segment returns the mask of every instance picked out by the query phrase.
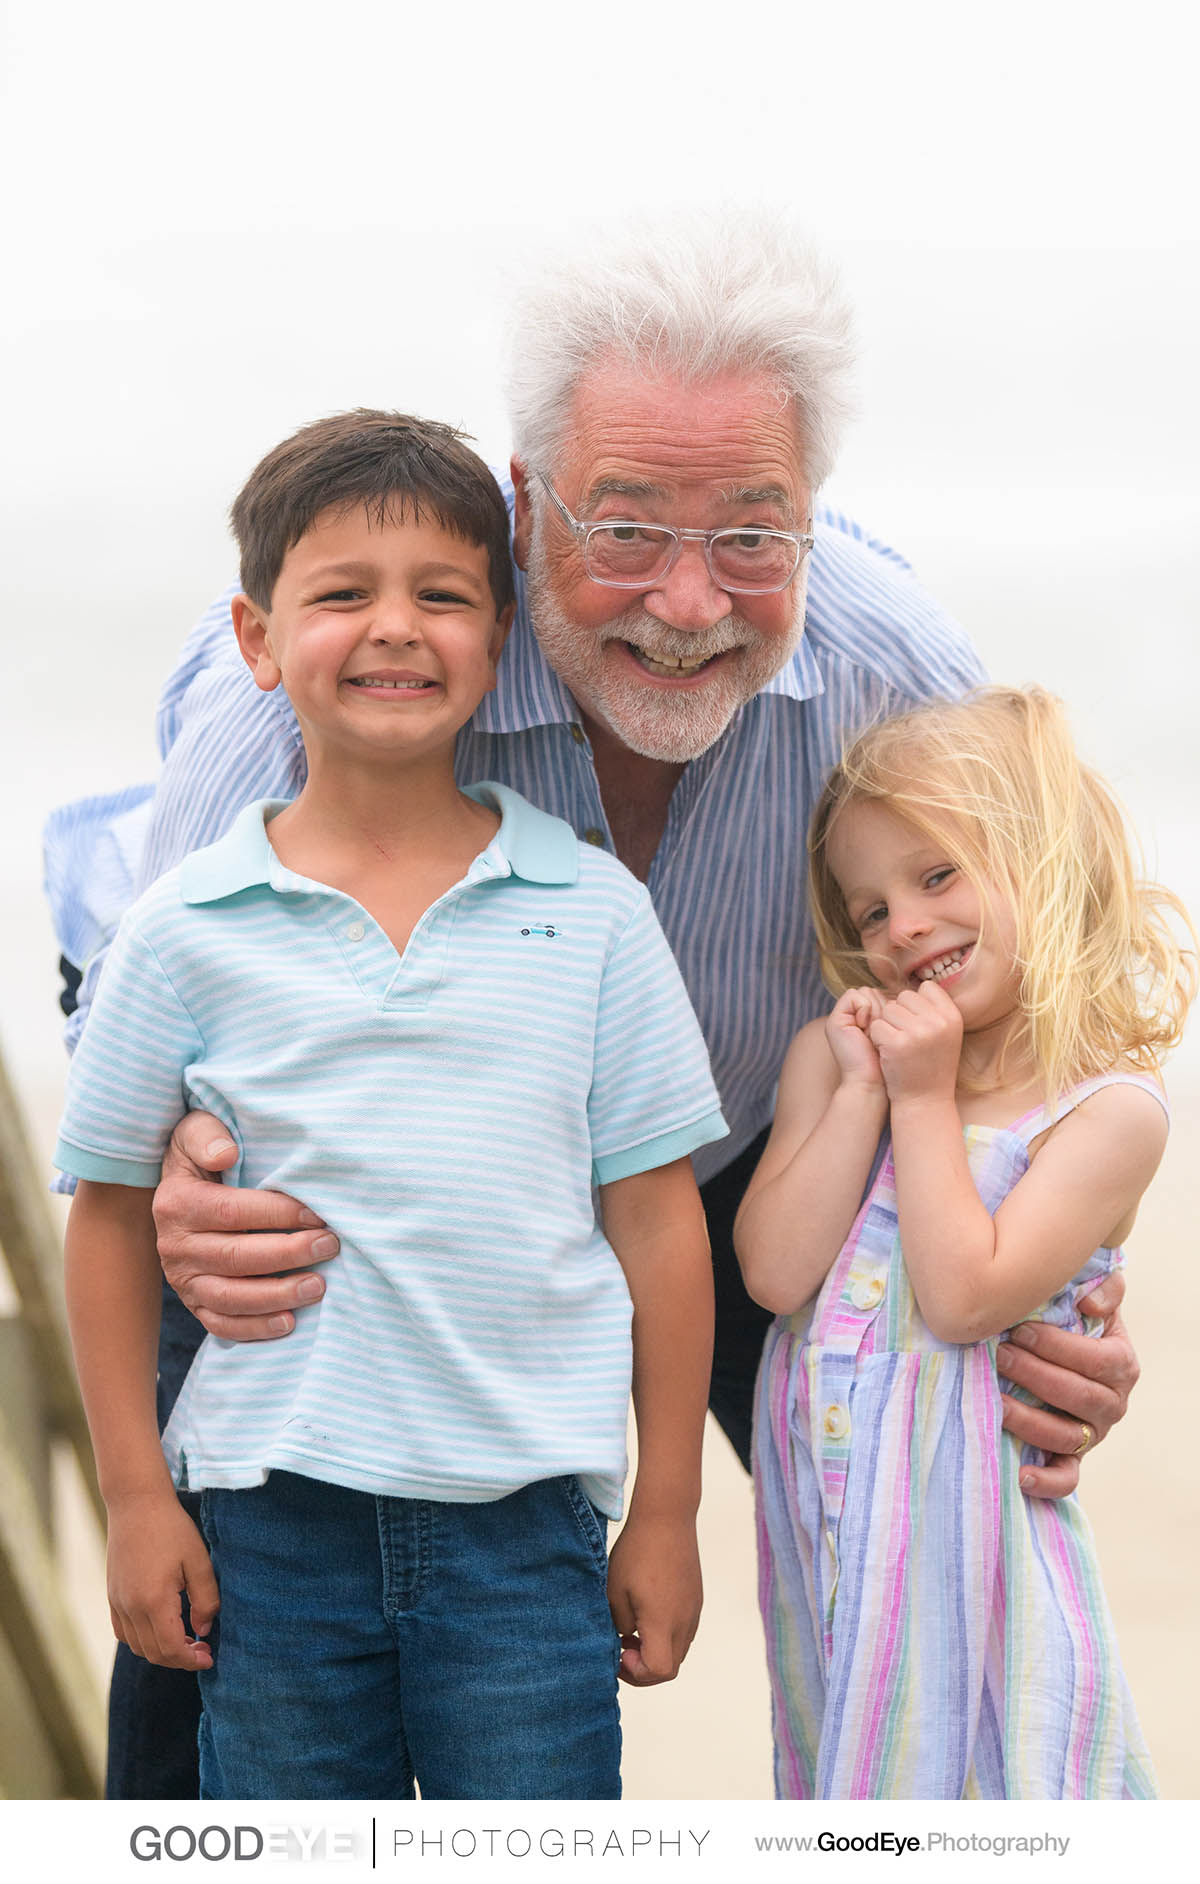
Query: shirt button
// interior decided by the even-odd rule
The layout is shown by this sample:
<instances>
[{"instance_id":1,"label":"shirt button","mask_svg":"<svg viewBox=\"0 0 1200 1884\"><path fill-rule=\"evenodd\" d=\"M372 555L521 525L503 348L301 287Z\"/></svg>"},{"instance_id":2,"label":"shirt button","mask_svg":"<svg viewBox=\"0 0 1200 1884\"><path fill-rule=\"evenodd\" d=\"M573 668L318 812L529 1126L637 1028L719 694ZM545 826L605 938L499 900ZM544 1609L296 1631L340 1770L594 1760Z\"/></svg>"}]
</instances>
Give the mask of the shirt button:
<instances>
[{"instance_id":1,"label":"shirt button","mask_svg":"<svg viewBox=\"0 0 1200 1884\"><path fill-rule=\"evenodd\" d=\"M874 1309L882 1300L885 1293L885 1285L882 1279L877 1277L859 1279L853 1285L850 1292L850 1298L853 1305L862 1310Z\"/></svg>"},{"instance_id":2,"label":"shirt button","mask_svg":"<svg viewBox=\"0 0 1200 1884\"><path fill-rule=\"evenodd\" d=\"M606 841L604 832L599 827L589 827L583 833L586 842L596 847L603 847Z\"/></svg>"},{"instance_id":3,"label":"shirt button","mask_svg":"<svg viewBox=\"0 0 1200 1884\"><path fill-rule=\"evenodd\" d=\"M579 723L571 723L570 728L570 733L572 738L577 745L582 745L585 740L585 736L582 727Z\"/></svg>"},{"instance_id":4,"label":"shirt button","mask_svg":"<svg viewBox=\"0 0 1200 1884\"><path fill-rule=\"evenodd\" d=\"M349 925L346 931L346 938L352 942L360 942L364 937L366 932L364 923L356 921Z\"/></svg>"},{"instance_id":5,"label":"shirt button","mask_svg":"<svg viewBox=\"0 0 1200 1884\"><path fill-rule=\"evenodd\" d=\"M823 1418L823 1429L826 1436L835 1439L841 1439L849 1433L849 1416L846 1408L838 1403L832 1403L826 1407Z\"/></svg>"}]
</instances>

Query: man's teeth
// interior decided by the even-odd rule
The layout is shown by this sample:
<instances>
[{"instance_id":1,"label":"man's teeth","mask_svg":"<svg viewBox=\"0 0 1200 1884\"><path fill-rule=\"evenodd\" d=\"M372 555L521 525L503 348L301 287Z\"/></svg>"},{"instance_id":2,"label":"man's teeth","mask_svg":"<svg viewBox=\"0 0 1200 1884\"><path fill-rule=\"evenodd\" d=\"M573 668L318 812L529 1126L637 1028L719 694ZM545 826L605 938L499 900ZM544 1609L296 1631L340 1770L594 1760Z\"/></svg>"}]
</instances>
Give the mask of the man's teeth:
<instances>
[{"instance_id":1,"label":"man's teeth","mask_svg":"<svg viewBox=\"0 0 1200 1884\"><path fill-rule=\"evenodd\" d=\"M715 658L713 654L690 660L669 656L654 656L636 644L629 643L631 650L642 665L652 672L668 676L675 676L697 672Z\"/></svg>"},{"instance_id":2,"label":"man's teeth","mask_svg":"<svg viewBox=\"0 0 1200 1884\"><path fill-rule=\"evenodd\" d=\"M942 977L961 964L969 952L969 946L965 946L951 952L936 960L921 967L917 972L917 979L923 981Z\"/></svg>"}]
</instances>

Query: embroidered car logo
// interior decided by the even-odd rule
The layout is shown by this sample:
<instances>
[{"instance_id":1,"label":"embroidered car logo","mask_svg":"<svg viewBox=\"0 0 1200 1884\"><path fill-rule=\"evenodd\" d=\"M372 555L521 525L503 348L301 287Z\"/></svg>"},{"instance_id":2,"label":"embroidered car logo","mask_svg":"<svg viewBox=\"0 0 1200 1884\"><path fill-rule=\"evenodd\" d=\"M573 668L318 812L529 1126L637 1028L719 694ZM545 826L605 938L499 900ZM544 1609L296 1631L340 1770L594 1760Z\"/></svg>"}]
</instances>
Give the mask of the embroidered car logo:
<instances>
[{"instance_id":1,"label":"embroidered car logo","mask_svg":"<svg viewBox=\"0 0 1200 1884\"><path fill-rule=\"evenodd\" d=\"M558 932L554 926L547 925L545 926L530 926L521 928L520 933L523 936L538 935L553 939Z\"/></svg>"}]
</instances>

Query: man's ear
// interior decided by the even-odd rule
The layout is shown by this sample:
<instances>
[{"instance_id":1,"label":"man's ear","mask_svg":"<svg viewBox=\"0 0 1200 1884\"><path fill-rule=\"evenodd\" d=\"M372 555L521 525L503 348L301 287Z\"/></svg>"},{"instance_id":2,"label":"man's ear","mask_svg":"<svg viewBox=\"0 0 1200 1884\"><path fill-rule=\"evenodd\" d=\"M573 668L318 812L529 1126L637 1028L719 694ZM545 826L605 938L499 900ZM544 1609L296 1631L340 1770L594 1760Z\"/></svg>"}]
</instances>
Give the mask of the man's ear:
<instances>
[{"instance_id":1,"label":"man's ear","mask_svg":"<svg viewBox=\"0 0 1200 1884\"><path fill-rule=\"evenodd\" d=\"M269 616L243 592L232 599L231 609L234 630L243 657L250 668L257 686L267 692L274 690L281 682L281 670L275 659L269 637Z\"/></svg>"},{"instance_id":2,"label":"man's ear","mask_svg":"<svg viewBox=\"0 0 1200 1884\"><path fill-rule=\"evenodd\" d=\"M520 459L513 457L510 462L510 475L514 490L512 545L513 560L523 571L526 567L532 527L531 502L528 484L529 473Z\"/></svg>"}]
</instances>

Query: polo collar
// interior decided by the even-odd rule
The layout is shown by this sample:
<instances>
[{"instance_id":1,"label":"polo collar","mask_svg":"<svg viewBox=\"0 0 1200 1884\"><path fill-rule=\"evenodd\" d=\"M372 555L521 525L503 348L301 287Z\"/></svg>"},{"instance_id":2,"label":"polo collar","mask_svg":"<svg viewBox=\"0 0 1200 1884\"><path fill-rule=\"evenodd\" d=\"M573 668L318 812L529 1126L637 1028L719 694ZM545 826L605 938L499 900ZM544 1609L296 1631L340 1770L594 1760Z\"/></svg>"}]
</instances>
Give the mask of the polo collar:
<instances>
[{"instance_id":1,"label":"polo collar","mask_svg":"<svg viewBox=\"0 0 1200 1884\"><path fill-rule=\"evenodd\" d=\"M281 893L311 889L309 881L286 868L277 857L267 837L267 821L286 806L287 800L263 800L245 807L222 840L185 858L180 867L180 891L183 902L193 905L215 902L255 887L267 886ZM488 862L481 874L512 874L532 883L569 884L577 879L579 870L578 839L569 825L537 808L507 786L485 782L465 788L466 794L478 803L489 804L501 815L501 827L476 863Z\"/></svg>"}]
</instances>

